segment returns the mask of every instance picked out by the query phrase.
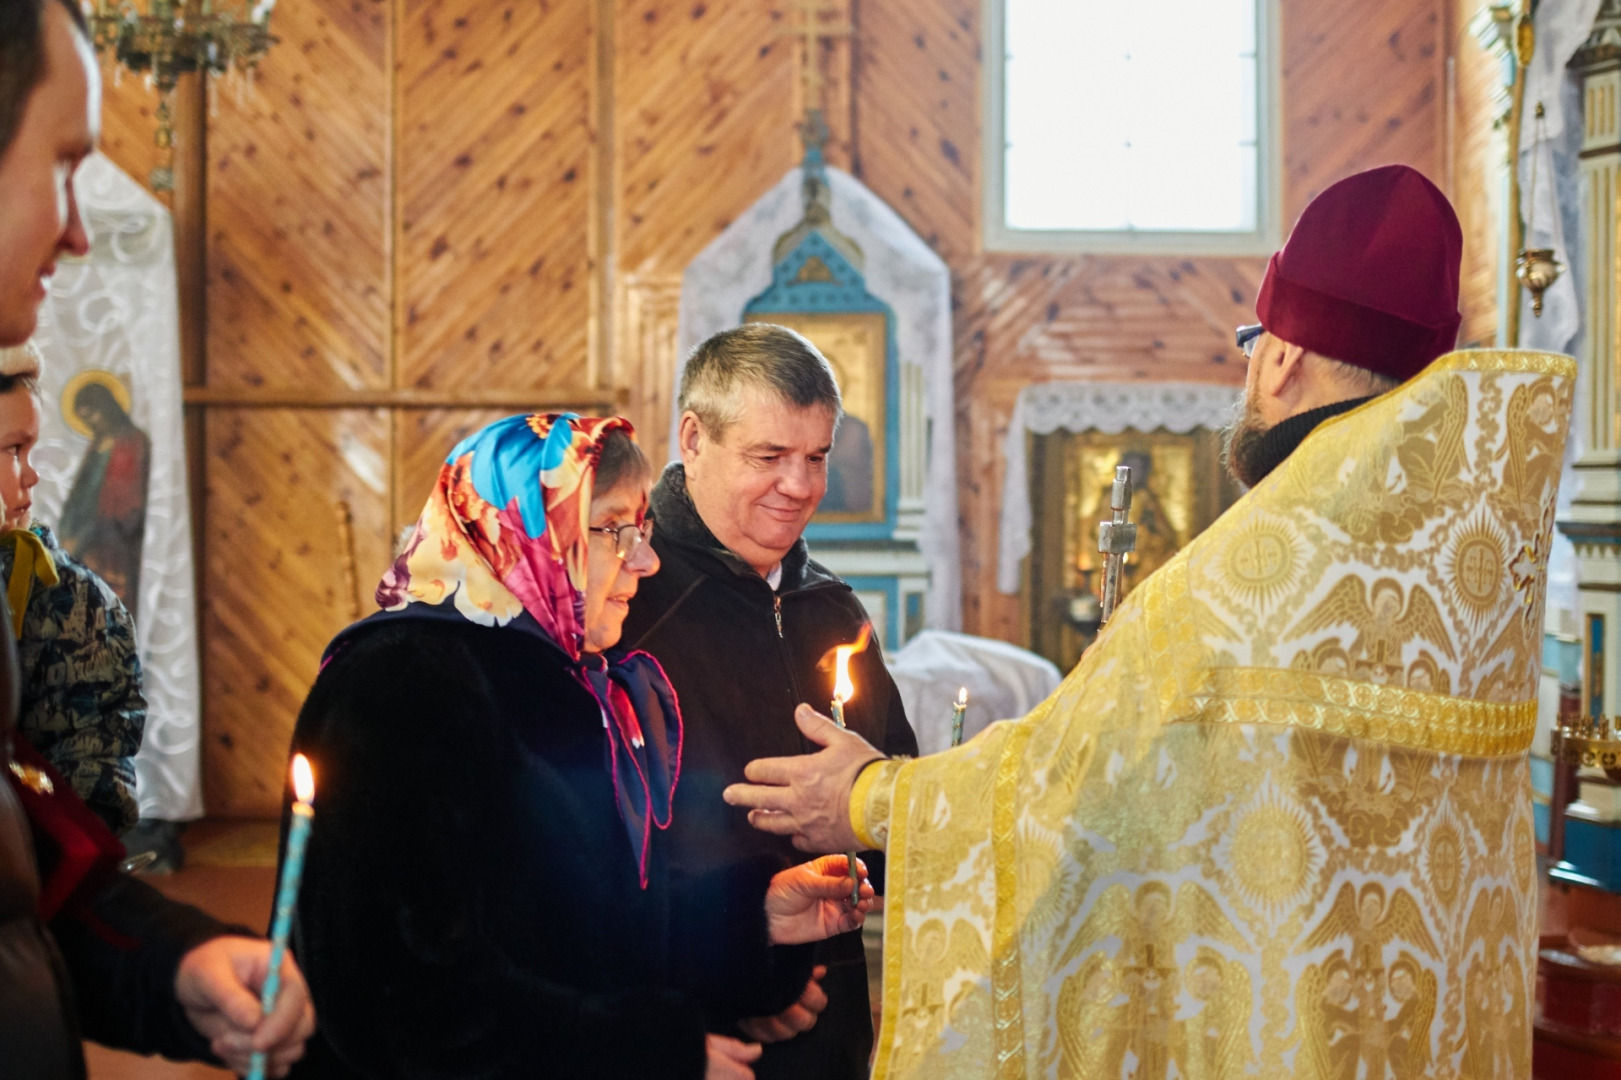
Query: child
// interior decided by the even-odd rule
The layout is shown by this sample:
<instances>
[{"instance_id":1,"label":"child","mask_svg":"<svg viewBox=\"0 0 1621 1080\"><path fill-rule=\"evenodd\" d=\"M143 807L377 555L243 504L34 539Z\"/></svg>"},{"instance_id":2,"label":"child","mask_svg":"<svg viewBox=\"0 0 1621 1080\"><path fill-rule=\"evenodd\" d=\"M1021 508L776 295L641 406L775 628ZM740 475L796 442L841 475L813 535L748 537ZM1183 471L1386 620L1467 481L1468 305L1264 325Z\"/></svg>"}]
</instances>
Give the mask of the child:
<instances>
[{"instance_id":1,"label":"child","mask_svg":"<svg viewBox=\"0 0 1621 1080\"><path fill-rule=\"evenodd\" d=\"M21 699L17 729L72 785L75 791L117 834L126 831L137 819L134 758L139 749L146 716L133 621L123 603L100 577L63 551L48 528L31 520L32 492L40 477L29 460L40 433L41 405L37 390L41 358L32 345L0 350L0 580L6 583L20 659Z\"/></svg>"}]
</instances>

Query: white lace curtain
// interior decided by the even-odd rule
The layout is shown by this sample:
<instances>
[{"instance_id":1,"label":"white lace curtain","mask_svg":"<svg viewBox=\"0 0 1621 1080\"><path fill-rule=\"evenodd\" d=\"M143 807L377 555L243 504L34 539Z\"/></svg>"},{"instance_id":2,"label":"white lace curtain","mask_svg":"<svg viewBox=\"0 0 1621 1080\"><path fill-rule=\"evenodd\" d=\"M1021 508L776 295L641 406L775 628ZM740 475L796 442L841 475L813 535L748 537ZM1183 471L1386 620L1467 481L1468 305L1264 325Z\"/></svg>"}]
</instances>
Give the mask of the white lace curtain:
<instances>
[{"instance_id":1,"label":"white lace curtain","mask_svg":"<svg viewBox=\"0 0 1621 1080\"><path fill-rule=\"evenodd\" d=\"M171 220L168 210L106 158L97 154L81 166L76 186L80 207L95 241L87 260L65 260L59 268L35 339L44 356L42 439L33 457L42 477L35 496L36 518L55 528L90 440L67 423L62 406L63 391L71 379L87 371L106 373L128 390L130 419L150 440L149 470L136 622L149 711L142 748L136 762L141 817L179 821L200 817L200 710L192 546L183 436L179 342L178 292Z\"/></svg>"},{"instance_id":2,"label":"white lace curtain","mask_svg":"<svg viewBox=\"0 0 1621 1080\"><path fill-rule=\"evenodd\" d=\"M1053 382L1030 385L1020 392L1004 443L1006 465L1001 512L997 584L999 591L1010 595L1019 592L1022 562L1032 549L1033 511L1030 500L1026 436L1059 431L1117 434L1124 431L1188 433L1198 428L1221 429L1231 420L1242 392L1239 388L1183 383L1155 383Z\"/></svg>"}]
</instances>

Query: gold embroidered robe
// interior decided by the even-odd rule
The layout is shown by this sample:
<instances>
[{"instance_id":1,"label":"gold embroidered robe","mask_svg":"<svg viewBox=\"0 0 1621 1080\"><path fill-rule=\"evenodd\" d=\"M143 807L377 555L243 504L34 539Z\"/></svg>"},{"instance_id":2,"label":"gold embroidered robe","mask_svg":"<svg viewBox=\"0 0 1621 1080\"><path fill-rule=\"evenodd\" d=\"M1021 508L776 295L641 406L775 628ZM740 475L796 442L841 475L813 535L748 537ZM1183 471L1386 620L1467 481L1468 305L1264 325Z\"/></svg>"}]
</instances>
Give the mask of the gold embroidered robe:
<instances>
[{"instance_id":1,"label":"gold embroidered robe","mask_svg":"<svg viewBox=\"0 0 1621 1080\"><path fill-rule=\"evenodd\" d=\"M1575 371L1570 359L1530 352L1450 353L1403 387L1323 424L1270 476L1133 593L1055 694L1024 719L997 724L957 751L867 768L852 795L852 819L864 842L889 849L883 1013L876 1076L894 1078L1364 1078L1528 1076L1537 912L1528 750L1534 728L1548 549Z\"/></svg>"}]
</instances>

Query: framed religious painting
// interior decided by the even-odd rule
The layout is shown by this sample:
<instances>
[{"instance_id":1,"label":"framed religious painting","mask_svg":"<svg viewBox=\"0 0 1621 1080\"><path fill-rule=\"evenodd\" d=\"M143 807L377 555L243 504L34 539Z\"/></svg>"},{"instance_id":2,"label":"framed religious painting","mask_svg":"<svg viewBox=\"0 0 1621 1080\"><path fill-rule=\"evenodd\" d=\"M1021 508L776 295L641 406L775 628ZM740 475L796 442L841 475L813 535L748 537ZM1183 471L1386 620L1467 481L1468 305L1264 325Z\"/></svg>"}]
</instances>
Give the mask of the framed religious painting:
<instances>
[{"instance_id":1,"label":"framed religious painting","mask_svg":"<svg viewBox=\"0 0 1621 1080\"><path fill-rule=\"evenodd\" d=\"M152 441L132 417L132 393L128 381L111 372L86 367L69 377L61 391L60 409L63 422L70 432L84 440L82 454L73 472L74 479L57 517L57 535L63 549L95 571L114 590L135 619L144 615L139 606Z\"/></svg>"},{"instance_id":2,"label":"framed religious painting","mask_svg":"<svg viewBox=\"0 0 1621 1080\"><path fill-rule=\"evenodd\" d=\"M1116 465L1132 467L1133 491L1130 518L1137 526L1136 550L1126 557L1121 580L1121 597L1165 563L1239 498L1240 490L1220 466L1220 433L1198 427L1186 433L1124 431L1118 434L1061 431L1031 437L1031 483L1034 520L1027 599L1031 648L1068 671L1097 634L1104 557L1098 551L1098 524L1110 517L1110 494Z\"/></svg>"},{"instance_id":3,"label":"framed religious painting","mask_svg":"<svg viewBox=\"0 0 1621 1080\"><path fill-rule=\"evenodd\" d=\"M845 410L828 463L828 489L812 524L863 524L887 521L889 471L888 328L885 311L849 311L845 312L760 312L747 314L746 321L773 323L791 328L810 340L832 365Z\"/></svg>"}]
</instances>

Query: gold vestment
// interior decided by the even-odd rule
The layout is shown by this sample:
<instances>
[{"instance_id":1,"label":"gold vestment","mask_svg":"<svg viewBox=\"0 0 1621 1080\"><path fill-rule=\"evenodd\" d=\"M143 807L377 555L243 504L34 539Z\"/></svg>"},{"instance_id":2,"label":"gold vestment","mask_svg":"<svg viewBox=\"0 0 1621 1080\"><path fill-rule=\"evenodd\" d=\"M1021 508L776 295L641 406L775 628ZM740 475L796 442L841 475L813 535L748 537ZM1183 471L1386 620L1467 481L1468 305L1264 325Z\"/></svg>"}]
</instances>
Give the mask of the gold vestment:
<instances>
[{"instance_id":1,"label":"gold vestment","mask_svg":"<svg viewBox=\"0 0 1621 1080\"><path fill-rule=\"evenodd\" d=\"M1528 751L1536 718L1546 564L1576 368L1568 358L1527 352L1472 351L1447 354L1406 385L1319 426L1283 464L1132 594L1060 689L1025 718L995 725L960 750L865 769L852 796L852 819L864 842L889 849L883 1011L876 1076L894 1078L1365 1078L1529 1076L1537 911Z\"/></svg>"}]
</instances>

